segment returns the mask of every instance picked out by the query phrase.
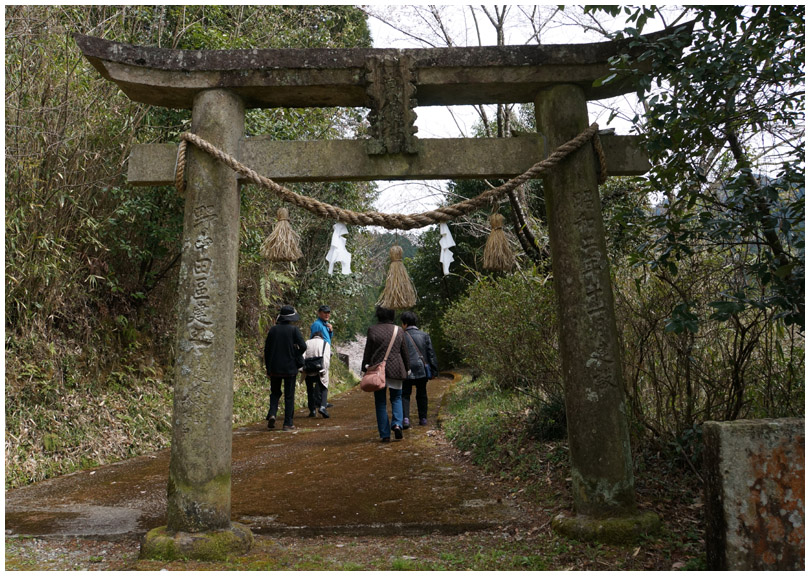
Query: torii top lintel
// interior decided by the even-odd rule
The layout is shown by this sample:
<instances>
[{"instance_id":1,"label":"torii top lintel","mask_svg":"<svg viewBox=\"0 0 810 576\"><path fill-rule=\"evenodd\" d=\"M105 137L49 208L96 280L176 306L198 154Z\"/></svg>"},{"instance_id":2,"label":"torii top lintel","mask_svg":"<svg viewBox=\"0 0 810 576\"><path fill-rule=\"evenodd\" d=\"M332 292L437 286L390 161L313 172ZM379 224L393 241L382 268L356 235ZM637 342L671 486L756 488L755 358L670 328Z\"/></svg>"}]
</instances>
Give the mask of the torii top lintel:
<instances>
[{"instance_id":1,"label":"torii top lintel","mask_svg":"<svg viewBox=\"0 0 810 576\"><path fill-rule=\"evenodd\" d=\"M191 108L195 94L206 89L225 89L240 95L247 108L341 106L352 107L368 106L367 86L370 60L407 61L416 100L420 106L531 102L540 90L558 83L580 84L589 100L611 97L632 91L629 81L618 81L594 87L594 82L610 73L609 58L629 49L621 42L557 45L407 49L263 49L203 51L166 49L123 44L78 34L76 40L84 55L105 78L114 82L134 101L171 108Z\"/></svg>"}]
</instances>

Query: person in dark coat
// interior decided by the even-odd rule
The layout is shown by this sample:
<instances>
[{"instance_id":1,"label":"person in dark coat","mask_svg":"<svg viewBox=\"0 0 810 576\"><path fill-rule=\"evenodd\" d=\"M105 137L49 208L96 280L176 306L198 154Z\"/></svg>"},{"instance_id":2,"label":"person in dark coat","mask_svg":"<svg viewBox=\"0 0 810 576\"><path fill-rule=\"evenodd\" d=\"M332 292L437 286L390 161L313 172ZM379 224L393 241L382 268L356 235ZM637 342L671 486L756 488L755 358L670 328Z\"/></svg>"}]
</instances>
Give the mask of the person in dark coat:
<instances>
[{"instance_id":1,"label":"person in dark coat","mask_svg":"<svg viewBox=\"0 0 810 576\"><path fill-rule=\"evenodd\" d=\"M265 367L271 384L270 405L267 416L268 429L274 429L277 411L283 382L284 392L284 419L283 430L294 430L293 418L295 406L295 389L298 372L303 365L303 355L306 350L306 343L299 329L294 323L299 320L299 316L293 307L285 305L281 307L276 323L269 331L266 339L264 351Z\"/></svg>"},{"instance_id":2,"label":"person in dark coat","mask_svg":"<svg viewBox=\"0 0 810 576\"><path fill-rule=\"evenodd\" d=\"M401 313L400 321L405 331L411 369L408 377L404 380L402 393L403 415L403 428L407 430L410 426L410 401L412 389L416 387L416 399L420 426L427 425L428 400L427 393L427 381L438 374L438 361L429 335L418 328L418 317L411 310Z\"/></svg>"},{"instance_id":3,"label":"person in dark coat","mask_svg":"<svg viewBox=\"0 0 810 576\"><path fill-rule=\"evenodd\" d=\"M375 406L379 434L382 442L390 442L391 431L393 431L396 439L402 439L402 382L407 377L409 369L409 357L404 338L404 331L394 324L395 314L393 310L378 306L376 312L378 323L369 327L361 366L364 373L368 366L382 362L395 331L396 335L386 362L386 387L374 392ZM387 411L386 388L390 393L392 416L390 422Z\"/></svg>"}]
</instances>

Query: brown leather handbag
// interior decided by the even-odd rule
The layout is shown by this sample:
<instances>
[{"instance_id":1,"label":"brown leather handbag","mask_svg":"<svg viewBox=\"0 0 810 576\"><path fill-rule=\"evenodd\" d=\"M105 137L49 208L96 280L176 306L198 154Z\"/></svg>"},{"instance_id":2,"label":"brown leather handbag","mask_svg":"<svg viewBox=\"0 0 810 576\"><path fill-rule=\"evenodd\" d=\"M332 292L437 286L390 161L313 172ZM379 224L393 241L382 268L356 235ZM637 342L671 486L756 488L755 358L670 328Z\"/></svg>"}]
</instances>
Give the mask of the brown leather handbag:
<instances>
[{"instance_id":1,"label":"brown leather handbag","mask_svg":"<svg viewBox=\"0 0 810 576\"><path fill-rule=\"evenodd\" d=\"M386 381L385 372L386 362L396 337L398 331L398 327L394 325L394 330L383 360L380 363L368 366L360 382L360 387L363 391L372 392L384 389L386 385Z\"/></svg>"}]
</instances>

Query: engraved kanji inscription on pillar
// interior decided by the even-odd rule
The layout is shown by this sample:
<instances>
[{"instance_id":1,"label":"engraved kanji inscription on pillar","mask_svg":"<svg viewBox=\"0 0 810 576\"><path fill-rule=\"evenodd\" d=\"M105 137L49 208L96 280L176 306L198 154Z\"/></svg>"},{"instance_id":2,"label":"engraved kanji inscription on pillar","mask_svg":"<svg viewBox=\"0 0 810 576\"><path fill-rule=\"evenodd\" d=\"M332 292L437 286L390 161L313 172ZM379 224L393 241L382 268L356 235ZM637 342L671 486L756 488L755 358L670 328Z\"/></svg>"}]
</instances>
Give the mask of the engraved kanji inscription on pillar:
<instances>
[{"instance_id":1,"label":"engraved kanji inscription on pillar","mask_svg":"<svg viewBox=\"0 0 810 576\"><path fill-rule=\"evenodd\" d=\"M608 260L593 156L588 147L576 151L544 177L555 290L558 301L561 361L564 381L574 505L577 514L598 517L630 515L636 512L633 474L625 407L621 361ZM583 130L588 122L587 104L581 88L571 85L560 85L542 91L534 101L538 128L547 138L552 149Z\"/></svg>"},{"instance_id":2,"label":"engraved kanji inscription on pillar","mask_svg":"<svg viewBox=\"0 0 810 576\"><path fill-rule=\"evenodd\" d=\"M169 531L194 533L228 528L230 524L231 445L232 425L232 396L237 288L237 270L239 239L239 184L235 173L206 154L192 149L189 155L183 245L179 279L177 354L175 368L172 449L170 465L167 514ZM212 90L196 97L193 113L193 131L226 151L235 152L243 136L244 107L240 99L227 92Z\"/></svg>"}]
</instances>

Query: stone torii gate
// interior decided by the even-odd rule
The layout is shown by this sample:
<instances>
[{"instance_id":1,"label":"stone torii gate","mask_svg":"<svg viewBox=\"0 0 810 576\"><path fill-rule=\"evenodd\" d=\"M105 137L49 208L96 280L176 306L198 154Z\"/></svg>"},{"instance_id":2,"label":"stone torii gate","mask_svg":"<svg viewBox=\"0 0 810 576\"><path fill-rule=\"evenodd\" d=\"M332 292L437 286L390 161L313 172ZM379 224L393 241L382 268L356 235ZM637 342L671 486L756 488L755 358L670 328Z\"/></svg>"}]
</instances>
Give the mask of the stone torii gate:
<instances>
[{"instance_id":1,"label":"stone torii gate","mask_svg":"<svg viewBox=\"0 0 810 576\"><path fill-rule=\"evenodd\" d=\"M609 74L608 59L625 49L617 43L397 50L385 49L314 49L187 51L132 46L79 35L75 40L93 66L134 101L162 107L192 109L192 132L275 182L352 180L506 178L522 172L588 127L587 101L615 96L632 90L624 81L596 87L594 81ZM170 471L168 485L168 526L149 532L141 554L161 555L172 549L188 557L209 556L214 548L224 553L249 549L252 539L250 530L230 520L232 401L239 235L239 188L242 176L192 146L188 158L182 258L179 279L179 310ZM556 518L556 527L581 536L596 535L614 520L641 532L657 522L657 517L637 513L625 407L621 364L594 155L587 145L574 152L543 179L549 215L553 274L559 309L560 341L576 516ZM371 139L348 141L277 141L244 135L245 108L327 106L370 107ZM416 102L421 106L534 102L538 133L503 139L417 139L414 123ZM135 145L130 158L128 180L135 185L173 185L179 144ZM601 138L610 175L639 175L650 168L634 138L604 133Z\"/></svg>"}]
</instances>

